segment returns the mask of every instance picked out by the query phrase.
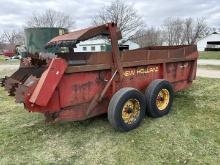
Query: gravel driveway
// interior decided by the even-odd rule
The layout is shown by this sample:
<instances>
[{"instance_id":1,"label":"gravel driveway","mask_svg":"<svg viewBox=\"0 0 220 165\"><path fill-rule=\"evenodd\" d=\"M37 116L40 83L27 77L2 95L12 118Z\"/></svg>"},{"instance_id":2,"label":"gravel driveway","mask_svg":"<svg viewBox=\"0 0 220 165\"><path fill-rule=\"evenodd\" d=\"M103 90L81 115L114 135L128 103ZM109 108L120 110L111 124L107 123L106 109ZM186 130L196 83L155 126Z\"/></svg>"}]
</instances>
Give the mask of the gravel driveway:
<instances>
[{"instance_id":1,"label":"gravel driveway","mask_svg":"<svg viewBox=\"0 0 220 165\"><path fill-rule=\"evenodd\" d=\"M7 69L15 69L19 68L19 65L12 65L9 64L5 65L0 65L0 71Z\"/></svg>"},{"instance_id":2,"label":"gravel driveway","mask_svg":"<svg viewBox=\"0 0 220 165\"><path fill-rule=\"evenodd\" d=\"M220 78L220 70L211 70L203 68L198 68L197 71L197 76L203 77L214 78Z\"/></svg>"},{"instance_id":3,"label":"gravel driveway","mask_svg":"<svg viewBox=\"0 0 220 165\"><path fill-rule=\"evenodd\" d=\"M220 65L220 60L207 60L201 59L203 60L198 60L198 64L201 65Z\"/></svg>"}]
</instances>

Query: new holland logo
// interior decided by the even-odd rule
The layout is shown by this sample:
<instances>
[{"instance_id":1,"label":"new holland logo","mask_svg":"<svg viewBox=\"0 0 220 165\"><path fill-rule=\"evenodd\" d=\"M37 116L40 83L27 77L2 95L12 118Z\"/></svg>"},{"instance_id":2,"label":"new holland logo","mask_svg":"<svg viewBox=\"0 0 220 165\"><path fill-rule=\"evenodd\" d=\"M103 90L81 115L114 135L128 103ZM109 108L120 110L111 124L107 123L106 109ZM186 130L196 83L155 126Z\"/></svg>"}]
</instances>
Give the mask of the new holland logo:
<instances>
[{"instance_id":1,"label":"new holland logo","mask_svg":"<svg viewBox=\"0 0 220 165\"><path fill-rule=\"evenodd\" d=\"M159 71L159 67L155 66L157 67L146 67L148 68L142 67L135 69L128 70L124 72L124 75L125 77L138 75L147 74L157 72Z\"/></svg>"}]
</instances>

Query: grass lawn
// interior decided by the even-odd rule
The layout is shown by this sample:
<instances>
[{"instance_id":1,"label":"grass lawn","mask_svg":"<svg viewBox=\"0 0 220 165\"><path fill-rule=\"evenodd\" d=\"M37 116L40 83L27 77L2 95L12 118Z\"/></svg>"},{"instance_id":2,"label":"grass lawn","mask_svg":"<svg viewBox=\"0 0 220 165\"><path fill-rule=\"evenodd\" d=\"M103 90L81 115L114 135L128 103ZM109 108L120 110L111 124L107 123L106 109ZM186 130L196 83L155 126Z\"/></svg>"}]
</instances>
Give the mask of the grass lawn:
<instances>
[{"instance_id":1,"label":"grass lawn","mask_svg":"<svg viewBox=\"0 0 220 165\"><path fill-rule=\"evenodd\" d=\"M3 64L19 64L20 60L16 59L12 60L5 60L8 58L4 57L6 56L0 55L0 65Z\"/></svg>"},{"instance_id":2,"label":"grass lawn","mask_svg":"<svg viewBox=\"0 0 220 165\"><path fill-rule=\"evenodd\" d=\"M155 119L146 117L141 126L137 129L127 133L122 133L114 131L108 122L106 116L99 117L80 122L69 122L46 125L42 115L25 111L22 105L14 103L14 99L7 96L7 93L0 87L0 164L62 164L104 164L164 164L219 164L220 156L220 79L212 79L200 78L194 82L193 87L188 90L175 94L174 104L171 113L161 118ZM6 73L10 73L5 71L5 73L0 73L1 76Z\"/></svg>"},{"instance_id":3,"label":"grass lawn","mask_svg":"<svg viewBox=\"0 0 220 165\"><path fill-rule=\"evenodd\" d=\"M204 68L210 70L220 70L220 65L198 65L199 68Z\"/></svg>"},{"instance_id":4,"label":"grass lawn","mask_svg":"<svg viewBox=\"0 0 220 165\"><path fill-rule=\"evenodd\" d=\"M213 51L209 51L211 52L199 52L199 59L215 59L220 60L220 51L215 51L217 52Z\"/></svg>"}]
</instances>

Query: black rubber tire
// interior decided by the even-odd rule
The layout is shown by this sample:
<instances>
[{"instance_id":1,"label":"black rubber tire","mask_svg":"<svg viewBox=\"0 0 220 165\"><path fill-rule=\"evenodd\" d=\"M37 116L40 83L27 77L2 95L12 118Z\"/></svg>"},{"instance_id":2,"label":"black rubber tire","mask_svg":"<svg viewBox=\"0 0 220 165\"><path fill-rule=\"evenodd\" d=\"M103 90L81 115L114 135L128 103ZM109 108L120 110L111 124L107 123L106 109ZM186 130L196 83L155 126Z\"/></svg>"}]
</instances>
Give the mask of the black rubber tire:
<instances>
[{"instance_id":1,"label":"black rubber tire","mask_svg":"<svg viewBox=\"0 0 220 165\"><path fill-rule=\"evenodd\" d=\"M138 127L142 120L145 116L146 106L145 98L143 94L139 91L136 89L128 87L121 89L113 95L113 96L110 101L108 108L108 120L115 130L122 131L122 132L129 131ZM139 101L140 107L140 113L137 119L133 123L129 124L125 123L122 117L122 111L123 107L127 100L129 100L130 99L136 99Z\"/></svg>"},{"instance_id":2,"label":"black rubber tire","mask_svg":"<svg viewBox=\"0 0 220 165\"><path fill-rule=\"evenodd\" d=\"M149 116L154 118L161 117L169 113L171 109L173 101L174 94L172 85L167 81L162 79L158 79L153 81L152 81L148 87L145 92L146 101L147 105L146 114ZM167 89L169 91L170 99L169 97L169 102L167 106L164 110L159 110L156 104L156 100L159 93L162 89Z\"/></svg>"}]
</instances>

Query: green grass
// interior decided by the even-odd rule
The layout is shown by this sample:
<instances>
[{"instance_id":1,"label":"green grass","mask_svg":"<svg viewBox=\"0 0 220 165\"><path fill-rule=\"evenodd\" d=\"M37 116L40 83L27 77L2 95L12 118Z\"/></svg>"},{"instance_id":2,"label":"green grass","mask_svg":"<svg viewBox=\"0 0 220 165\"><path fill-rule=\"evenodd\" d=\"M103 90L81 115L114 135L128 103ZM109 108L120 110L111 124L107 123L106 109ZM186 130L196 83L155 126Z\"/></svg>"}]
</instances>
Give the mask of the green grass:
<instances>
[{"instance_id":1,"label":"green grass","mask_svg":"<svg viewBox=\"0 0 220 165\"><path fill-rule=\"evenodd\" d=\"M21 61L17 59L13 60L5 60L8 58L2 55L0 55L0 65L5 64L19 64L19 61Z\"/></svg>"},{"instance_id":2,"label":"green grass","mask_svg":"<svg viewBox=\"0 0 220 165\"><path fill-rule=\"evenodd\" d=\"M199 68L202 68L210 70L220 70L220 65L198 65Z\"/></svg>"},{"instance_id":3,"label":"green grass","mask_svg":"<svg viewBox=\"0 0 220 165\"><path fill-rule=\"evenodd\" d=\"M175 94L174 104L171 112L166 116L156 119L146 117L139 128L127 133L121 133L113 130L105 116L98 117L80 122L67 122L48 125L44 123L44 118L41 114L29 113L25 110L22 105L14 103L14 98L8 97L4 89L0 87L0 164L91 164L154 164L219 164L220 156L220 79L212 79L200 78L194 82L193 87L188 90ZM0 73L1 75L6 73Z\"/></svg>"},{"instance_id":4,"label":"green grass","mask_svg":"<svg viewBox=\"0 0 220 165\"><path fill-rule=\"evenodd\" d=\"M215 51L217 52L213 51L209 51L211 52L199 52L199 59L215 59L220 60L220 51Z\"/></svg>"}]
</instances>

